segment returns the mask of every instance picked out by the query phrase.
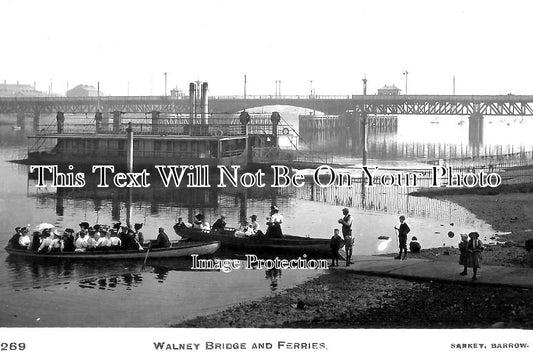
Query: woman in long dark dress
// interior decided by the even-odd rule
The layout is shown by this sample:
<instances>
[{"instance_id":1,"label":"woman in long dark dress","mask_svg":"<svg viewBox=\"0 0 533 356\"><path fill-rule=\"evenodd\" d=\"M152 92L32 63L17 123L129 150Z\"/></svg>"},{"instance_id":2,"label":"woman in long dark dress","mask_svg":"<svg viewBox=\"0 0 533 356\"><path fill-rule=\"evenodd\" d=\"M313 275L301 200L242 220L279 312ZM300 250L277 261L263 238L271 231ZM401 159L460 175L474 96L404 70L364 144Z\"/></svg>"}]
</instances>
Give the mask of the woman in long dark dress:
<instances>
[{"instance_id":1,"label":"woman in long dark dress","mask_svg":"<svg viewBox=\"0 0 533 356\"><path fill-rule=\"evenodd\" d=\"M476 232L472 232L467 236L471 237L468 243L468 267L472 267L474 275L473 274L472 281L477 280L477 271L481 266L481 254L483 250L483 245L479 239L479 234Z\"/></svg>"}]
</instances>

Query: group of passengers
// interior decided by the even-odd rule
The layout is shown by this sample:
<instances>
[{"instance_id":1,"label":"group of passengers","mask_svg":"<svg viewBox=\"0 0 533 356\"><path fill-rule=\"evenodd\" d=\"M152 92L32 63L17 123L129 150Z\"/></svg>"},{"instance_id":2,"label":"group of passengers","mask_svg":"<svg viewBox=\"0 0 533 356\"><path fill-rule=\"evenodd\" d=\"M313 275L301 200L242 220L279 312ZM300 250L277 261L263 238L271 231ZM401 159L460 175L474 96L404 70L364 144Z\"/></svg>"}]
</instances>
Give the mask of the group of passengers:
<instances>
[{"instance_id":1,"label":"group of passengers","mask_svg":"<svg viewBox=\"0 0 533 356\"><path fill-rule=\"evenodd\" d=\"M76 234L73 229L69 228L65 229L63 233L56 229L50 228L34 231L31 237L29 235L29 227L15 228L16 232L9 241L8 247L19 249L24 249L40 253L71 252L101 251L114 250L143 250L144 238L142 231L143 224L136 223L133 230L127 226L116 223L111 227L104 225L97 224L91 227L88 222L83 222L79 224L80 229ZM154 248L158 243L164 248L165 242L159 243L160 239L164 240L164 236L160 238L162 228L160 228L158 239L154 241ZM168 235L166 239L168 243Z\"/></svg>"},{"instance_id":2,"label":"group of passengers","mask_svg":"<svg viewBox=\"0 0 533 356\"><path fill-rule=\"evenodd\" d=\"M259 229L259 225L257 222L257 215L254 214L249 217L252 220L249 222L245 219L241 221L239 228L234 230L235 237L243 238L248 237L252 237L281 238L284 236L280 225L283 223L283 216L280 214L277 206L273 205L271 208L270 214L267 218L267 229L265 234ZM177 222L174 226L174 230L191 228L197 230L208 233L222 233L226 231L233 231L226 229L226 217L222 215L211 225L205 220L205 216L202 214L197 214L193 222L191 223L185 223L181 217L179 217Z\"/></svg>"}]
</instances>

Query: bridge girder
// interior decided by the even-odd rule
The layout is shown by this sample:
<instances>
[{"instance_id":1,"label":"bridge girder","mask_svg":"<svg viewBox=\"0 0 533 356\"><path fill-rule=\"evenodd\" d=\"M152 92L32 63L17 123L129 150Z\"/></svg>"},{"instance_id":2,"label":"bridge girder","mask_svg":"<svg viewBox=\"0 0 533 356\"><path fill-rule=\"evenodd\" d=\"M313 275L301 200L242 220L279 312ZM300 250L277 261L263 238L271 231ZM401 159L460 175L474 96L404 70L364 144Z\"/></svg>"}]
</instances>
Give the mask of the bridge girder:
<instances>
[{"instance_id":1,"label":"bridge girder","mask_svg":"<svg viewBox=\"0 0 533 356\"><path fill-rule=\"evenodd\" d=\"M275 105L284 105L300 107L330 114L341 114L349 110L363 111L374 114L383 115L469 115L476 113L483 115L514 116L533 116L533 95L522 96L508 95L493 96L489 95L452 96L434 95L402 95L396 96L359 95L355 96L257 96L247 97L246 103L243 97L209 97L209 111L216 113L235 113L245 108ZM119 111L129 113L147 113L154 111L185 114L189 112L189 102L187 97L182 98L164 97L105 97L69 98L60 97L56 98L42 97L33 98L0 98L0 113L55 113L59 111L67 113L93 113L99 110L105 112Z\"/></svg>"}]
</instances>

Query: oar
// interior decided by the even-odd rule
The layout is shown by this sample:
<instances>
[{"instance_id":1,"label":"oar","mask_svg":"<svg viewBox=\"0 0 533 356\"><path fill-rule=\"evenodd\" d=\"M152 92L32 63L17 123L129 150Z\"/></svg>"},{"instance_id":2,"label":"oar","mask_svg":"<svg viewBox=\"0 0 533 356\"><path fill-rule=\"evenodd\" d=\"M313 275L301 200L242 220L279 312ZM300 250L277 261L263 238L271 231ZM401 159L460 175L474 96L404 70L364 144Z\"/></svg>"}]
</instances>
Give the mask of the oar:
<instances>
[{"instance_id":1,"label":"oar","mask_svg":"<svg viewBox=\"0 0 533 356\"><path fill-rule=\"evenodd\" d=\"M148 256L151 246L151 241L150 241L145 257L143 265L141 269L141 271L144 269Z\"/></svg>"}]
</instances>

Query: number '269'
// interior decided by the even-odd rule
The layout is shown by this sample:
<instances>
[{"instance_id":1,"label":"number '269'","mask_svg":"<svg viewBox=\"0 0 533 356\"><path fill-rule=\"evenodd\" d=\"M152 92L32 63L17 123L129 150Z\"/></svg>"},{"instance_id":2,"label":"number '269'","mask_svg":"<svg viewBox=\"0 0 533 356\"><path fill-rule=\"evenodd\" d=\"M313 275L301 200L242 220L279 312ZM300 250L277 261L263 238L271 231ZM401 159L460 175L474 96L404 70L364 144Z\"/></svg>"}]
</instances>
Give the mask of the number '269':
<instances>
[{"instance_id":1,"label":"number '269'","mask_svg":"<svg viewBox=\"0 0 533 356\"><path fill-rule=\"evenodd\" d=\"M26 349L26 344L22 342L23 343L17 343L13 342L11 343L0 343L0 351L22 351Z\"/></svg>"}]
</instances>

